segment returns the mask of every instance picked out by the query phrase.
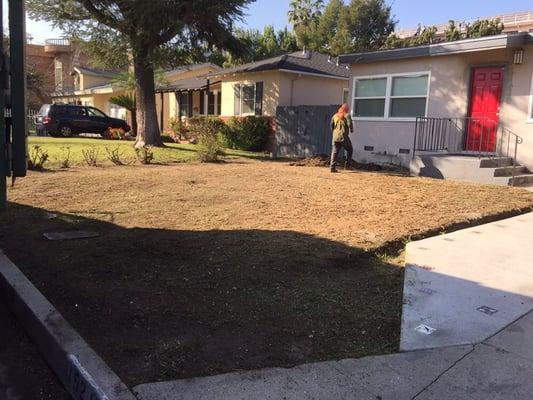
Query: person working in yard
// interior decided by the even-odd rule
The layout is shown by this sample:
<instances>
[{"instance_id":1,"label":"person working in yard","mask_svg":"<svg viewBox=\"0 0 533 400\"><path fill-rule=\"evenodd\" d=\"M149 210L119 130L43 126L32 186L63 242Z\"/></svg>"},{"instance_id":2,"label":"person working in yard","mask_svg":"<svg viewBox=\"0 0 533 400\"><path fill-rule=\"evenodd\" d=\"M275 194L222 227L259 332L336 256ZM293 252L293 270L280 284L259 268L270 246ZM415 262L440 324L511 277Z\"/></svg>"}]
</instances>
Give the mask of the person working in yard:
<instances>
[{"instance_id":1,"label":"person working in yard","mask_svg":"<svg viewBox=\"0 0 533 400\"><path fill-rule=\"evenodd\" d=\"M332 118L331 122L332 136L332 147L330 167L331 172L337 172L337 159L339 151L344 148L346 152L346 156L345 169L350 169L352 160L353 150L352 144L349 135L353 130L353 122L349 112L348 104L343 104Z\"/></svg>"}]
</instances>

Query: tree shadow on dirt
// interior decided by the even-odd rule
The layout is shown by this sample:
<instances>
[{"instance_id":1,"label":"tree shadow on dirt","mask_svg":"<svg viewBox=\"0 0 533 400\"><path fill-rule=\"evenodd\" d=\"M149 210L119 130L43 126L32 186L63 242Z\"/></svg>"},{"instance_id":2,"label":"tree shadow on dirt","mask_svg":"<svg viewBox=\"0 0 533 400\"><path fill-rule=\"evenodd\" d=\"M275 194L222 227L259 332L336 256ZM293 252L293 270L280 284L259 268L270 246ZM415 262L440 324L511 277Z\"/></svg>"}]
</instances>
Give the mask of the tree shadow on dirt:
<instances>
[{"instance_id":1,"label":"tree shadow on dirt","mask_svg":"<svg viewBox=\"0 0 533 400\"><path fill-rule=\"evenodd\" d=\"M210 375L238 370L268 367L286 367L308 362L394 352L398 350L401 308L402 270L382 258L338 242L292 231L246 230L226 230L199 231L127 228L105 221L10 203L0 226L0 248L5 252L119 375L130 386L146 382ZM42 236L46 232L61 232L73 230L90 230L100 233L98 238L66 241L49 241ZM113 221L113 216L100 209L94 217Z\"/></svg>"}]
</instances>

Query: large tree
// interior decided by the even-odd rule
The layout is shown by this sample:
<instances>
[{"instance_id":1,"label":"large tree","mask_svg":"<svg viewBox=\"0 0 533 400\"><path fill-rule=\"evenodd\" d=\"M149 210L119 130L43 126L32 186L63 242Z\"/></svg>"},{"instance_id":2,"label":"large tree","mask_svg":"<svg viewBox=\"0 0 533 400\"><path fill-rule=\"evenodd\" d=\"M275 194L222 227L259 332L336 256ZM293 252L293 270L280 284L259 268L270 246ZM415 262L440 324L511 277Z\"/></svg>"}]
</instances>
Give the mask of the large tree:
<instances>
[{"instance_id":1,"label":"large tree","mask_svg":"<svg viewBox=\"0 0 533 400\"><path fill-rule=\"evenodd\" d=\"M232 24L243 16L245 6L254 0L152 0L148 2L143 0L27 0L30 17L35 20L47 20L68 34L98 46L98 42L116 45L115 61L133 65L135 77L135 88L138 132L136 146L151 145L162 145L156 112L154 73L161 59L173 58L175 63L189 60L191 56L214 47L234 51L242 50L240 43L232 34Z\"/></svg>"}]
</instances>

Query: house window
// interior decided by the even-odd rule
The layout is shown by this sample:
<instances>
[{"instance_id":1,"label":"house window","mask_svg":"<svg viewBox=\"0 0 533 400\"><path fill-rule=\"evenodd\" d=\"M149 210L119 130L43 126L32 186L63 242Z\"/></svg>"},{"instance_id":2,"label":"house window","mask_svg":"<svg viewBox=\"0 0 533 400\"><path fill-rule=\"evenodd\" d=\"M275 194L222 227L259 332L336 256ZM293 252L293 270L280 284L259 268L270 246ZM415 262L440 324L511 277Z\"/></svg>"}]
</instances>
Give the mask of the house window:
<instances>
[{"instance_id":1,"label":"house window","mask_svg":"<svg viewBox=\"0 0 533 400\"><path fill-rule=\"evenodd\" d=\"M215 92L211 91L210 91L207 96L207 114L210 115L216 115L215 109L216 103L216 97Z\"/></svg>"},{"instance_id":2,"label":"house window","mask_svg":"<svg viewBox=\"0 0 533 400\"><path fill-rule=\"evenodd\" d=\"M400 76L392 78L392 87L390 109L390 117L401 117L399 118L411 117L426 116L427 89L428 85L428 75L420 75L418 76Z\"/></svg>"},{"instance_id":3,"label":"house window","mask_svg":"<svg viewBox=\"0 0 533 400\"><path fill-rule=\"evenodd\" d=\"M180 92L176 94L178 100L179 108L179 116L182 117L190 117L191 115L191 110L190 97L189 92Z\"/></svg>"},{"instance_id":4,"label":"house window","mask_svg":"<svg viewBox=\"0 0 533 400\"><path fill-rule=\"evenodd\" d=\"M234 84L234 115L262 115L263 82L258 82L254 84Z\"/></svg>"},{"instance_id":5,"label":"house window","mask_svg":"<svg viewBox=\"0 0 533 400\"><path fill-rule=\"evenodd\" d=\"M529 106L527 118L527 122L532 123L533 123L533 76L532 74L530 91L529 102Z\"/></svg>"},{"instance_id":6,"label":"house window","mask_svg":"<svg viewBox=\"0 0 533 400\"><path fill-rule=\"evenodd\" d=\"M349 89L347 88L343 88L343 93L341 101L341 104L348 104L349 102Z\"/></svg>"},{"instance_id":7,"label":"house window","mask_svg":"<svg viewBox=\"0 0 533 400\"><path fill-rule=\"evenodd\" d=\"M417 73L413 74L403 74L374 77L354 78L354 85L353 113L354 117L380 119L411 119L420 116L426 116L427 101L429 85L429 73Z\"/></svg>"},{"instance_id":8,"label":"house window","mask_svg":"<svg viewBox=\"0 0 533 400\"><path fill-rule=\"evenodd\" d=\"M62 63L61 61L56 59L54 62L55 72L55 82L56 90L60 91L63 90L63 80Z\"/></svg>"}]
</instances>

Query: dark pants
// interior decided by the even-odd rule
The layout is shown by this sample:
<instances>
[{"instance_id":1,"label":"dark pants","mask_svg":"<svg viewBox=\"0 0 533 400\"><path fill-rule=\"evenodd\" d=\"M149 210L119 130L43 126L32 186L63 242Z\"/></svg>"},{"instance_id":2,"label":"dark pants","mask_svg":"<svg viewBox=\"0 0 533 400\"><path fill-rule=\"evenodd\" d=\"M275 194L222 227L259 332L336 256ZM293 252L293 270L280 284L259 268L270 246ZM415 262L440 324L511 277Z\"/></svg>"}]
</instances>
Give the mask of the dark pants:
<instances>
[{"instance_id":1,"label":"dark pants","mask_svg":"<svg viewBox=\"0 0 533 400\"><path fill-rule=\"evenodd\" d=\"M346 152L346 160L345 167L349 167L352 161L353 149L351 141L348 137L344 142L333 142L332 144L331 161L330 166L331 170L335 170L337 166L337 160L339 151L344 148Z\"/></svg>"}]
</instances>

